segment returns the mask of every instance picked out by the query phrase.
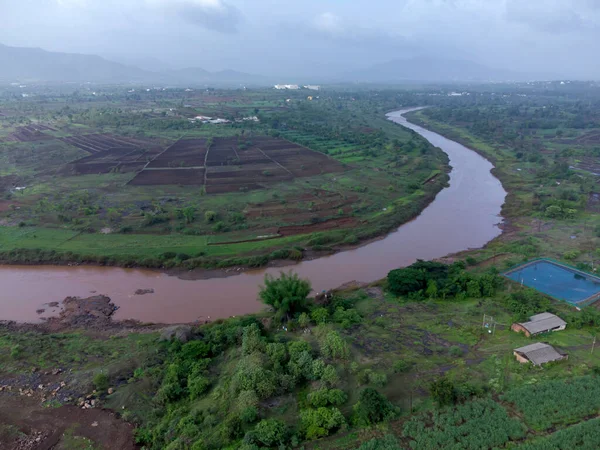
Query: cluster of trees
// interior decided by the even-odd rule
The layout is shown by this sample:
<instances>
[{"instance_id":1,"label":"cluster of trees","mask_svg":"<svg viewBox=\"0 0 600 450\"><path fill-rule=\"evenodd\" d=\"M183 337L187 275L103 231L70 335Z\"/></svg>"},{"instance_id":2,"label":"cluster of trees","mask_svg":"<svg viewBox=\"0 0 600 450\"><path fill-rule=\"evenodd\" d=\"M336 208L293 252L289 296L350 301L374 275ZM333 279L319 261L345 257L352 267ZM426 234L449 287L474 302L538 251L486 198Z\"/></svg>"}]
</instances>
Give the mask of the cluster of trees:
<instances>
[{"instance_id":1,"label":"cluster of trees","mask_svg":"<svg viewBox=\"0 0 600 450\"><path fill-rule=\"evenodd\" d=\"M478 276L466 271L464 262L458 262L451 265L428 261L419 261L408 267L390 271L387 277L388 289L397 296L407 296L413 299L436 298L444 299L449 297L468 298L490 297L494 295L501 282L497 274L492 272Z\"/></svg>"},{"instance_id":2,"label":"cluster of trees","mask_svg":"<svg viewBox=\"0 0 600 450\"><path fill-rule=\"evenodd\" d=\"M348 402L348 393L344 391L342 380L348 371L356 371L358 366L350 363L350 348L341 334L325 325L331 320L349 326L362 319L352 307L352 300L332 299L327 306L314 305L307 300L311 284L295 275L283 273L279 278L267 277L260 294L264 302L275 309L275 317L286 322L286 327L317 325L307 337L315 336L317 340L300 338L285 339L280 335L272 336L258 319L247 317L218 322L201 328L202 336L187 343L171 342L168 351L169 355L156 377L160 384L155 394L156 418L145 425L138 433L138 442L149 447L173 450L234 447L249 450L295 445L303 441L321 438L351 426L363 427L377 424L396 416L399 410L373 387L364 387L349 414L343 414L340 408ZM294 425L273 416L264 405L265 400L295 392L299 387L308 392L298 400L299 409ZM370 383L376 374L366 374L365 383Z\"/></svg>"}]
</instances>

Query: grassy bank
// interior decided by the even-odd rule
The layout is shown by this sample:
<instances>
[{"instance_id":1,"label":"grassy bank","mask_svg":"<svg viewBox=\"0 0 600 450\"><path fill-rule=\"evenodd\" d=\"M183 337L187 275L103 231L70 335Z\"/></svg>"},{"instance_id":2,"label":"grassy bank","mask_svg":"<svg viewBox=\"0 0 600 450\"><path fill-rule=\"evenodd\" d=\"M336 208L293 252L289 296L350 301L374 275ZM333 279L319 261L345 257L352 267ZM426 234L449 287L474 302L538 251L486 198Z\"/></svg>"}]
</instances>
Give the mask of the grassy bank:
<instances>
[{"instance_id":1,"label":"grassy bank","mask_svg":"<svg viewBox=\"0 0 600 450\"><path fill-rule=\"evenodd\" d=\"M494 173L501 181L508 194L502 213L506 220L505 233L481 250L469 253L473 261L488 264L499 255L498 261L503 263L502 267L507 268L516 263L536 257L550 257L574 265L583 270L594 271L600 221L600 214L587 203L594 188L595 177L583 172L558 172L558 162L552 158L558 158L562 149L553 149L550 140L547 147L552 150L545 162L530 163L516 156L518 149L511 148L492 139L479 136L463 127L453 125L433 119L424 110L410 115L412 121L458 142L476 151L494 163ZM571 211L568 217L554 214L552 206Z\"/></svg>"},{"instance_id":2,"label":"grassy bank","mask_svg":"<svg viewBox=\"0 0 600 450\"><path fill-rule=\"evenodd\" d=\"M231 319L193 328L189 343L159 339L161 332L120 333L107 339L101 332L50 333L26 327L0 328L1 383L24 389L41 381L30 373L33 366L40 372L62 369L53 383L65 382L65 395L44 401L55 409L68 402L65 396L84 397L94 389L95 405L117 411L122 418L135 424L137 442L149 449L288 448L357 449L362 443L388 435L391 448L472 448L494 444L495 448L557 448L554 443L586 434L593 444L600 442L596 434L585 431L593 425L587 422L599 407L597 395L581 394L600 391L600 352L591 352L594 333L600 323L600 315L590 309L579 313L566 304L550 300L495 277L492 272L477 274L454 265L446 282L438 277L440 289L457 292L442 299L429 290L398 296L390 291L386 282L363 289L339 292L327 304L309 304L295 312L282 329L280 316L269 314ZM567 330L531 338L510 331L511 322L540 309L558 314L568 322ZM541 340L570 355L567 360L540 368L516 362L511 350ZM497 324L493 333L482 327L482 315L492 316ZM446 389L449 396L434 393Z\"/></svg>"}]
</instances>

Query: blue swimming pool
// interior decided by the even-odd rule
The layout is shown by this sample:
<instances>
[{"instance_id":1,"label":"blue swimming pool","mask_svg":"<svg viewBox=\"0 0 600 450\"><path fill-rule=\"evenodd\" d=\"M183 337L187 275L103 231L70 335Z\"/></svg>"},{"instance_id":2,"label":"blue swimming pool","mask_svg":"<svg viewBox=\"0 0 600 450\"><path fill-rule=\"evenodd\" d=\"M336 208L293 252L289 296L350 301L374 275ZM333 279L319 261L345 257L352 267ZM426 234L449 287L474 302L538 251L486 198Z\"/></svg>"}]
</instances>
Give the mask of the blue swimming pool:
<instances>
[{"instance_id":1,"label":"blue swimming pool","mask_svg":"<svg viewBox=\"0 0 600 450\"><path fill-rule=\"evenodd\" d=\"M569 267L546 260L539 260L524 265L511 270L504 275L512 280L528 287L533 288L552 297L580 306L590 303L598 298L600 294L600 278L588 274Z\"/></svg>"}]
</instances>

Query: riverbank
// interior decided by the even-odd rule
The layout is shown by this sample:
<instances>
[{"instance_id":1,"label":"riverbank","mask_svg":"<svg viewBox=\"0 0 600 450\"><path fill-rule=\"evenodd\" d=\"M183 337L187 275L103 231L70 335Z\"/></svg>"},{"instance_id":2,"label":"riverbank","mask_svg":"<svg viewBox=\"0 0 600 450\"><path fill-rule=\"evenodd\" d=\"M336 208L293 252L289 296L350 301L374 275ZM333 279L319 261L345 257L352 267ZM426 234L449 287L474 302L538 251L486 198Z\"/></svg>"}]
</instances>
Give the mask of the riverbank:
<instances>
[{"instance_id":1,"label":"riverbank","mask_svg":"<svg viewBox=\"0 0 600 450\"><path fill-rule=\"evenodd\" d=\"M501 268L508 268L517 263L539 257L549 257L570 264L577 265L582 270L595 271L595 257L600 219L598 212L587 200L592 198L596 179L584 173L553 173L552 163L556 168L557 162L541 162L529 165L525 159L516 157L518 151L489 139L484 139L464 128L429 118L425 110L409 114L410 119L424 127L459 142L494 162L496 167L495 172L508 192L507 199L502 211L506 219L506 231L480 250L469 252L469 256L474 264L496 259L496 255L503 255L497 261ZM537 137L537 146L543 146L545 156L556 158L560 156L551 136L547 138ZM556 216L548 213L547 208L553 204L571 208L573 217ZM579 202L565 201L562 192L582 193Z\"/></svg>"},{"instance_id":2,"label":"riverbank","mask_svg":"<svg viewBox=\"0 0 600 450\"><path fill-rule=\"evenodd\" d=\"M59 301L68 296L87 297L92 292L109 296L119 308L115 315L115 320L134 319L144 322L177 323L242 315L260 311L261 305L256 301L259 288L263 283L265 275L277 276L283 268L279 263L270 268L211 272L210 277L194 276L193 272L179 273L182 279L153 271L88 266L66 267L36 266L0 266L0 283L12 288L0 294L0 303L5 304L4 317L25 321L39 321L41 317L34 315L34 311L40 308L40 297L50 301ZM471 248L481 247L501 233L497 223L502 221L500 214L505 194L501 184L490 172L493 166L485 159L458 144L408 123L400 114L391 117L402 126L414 127L436 146L448 154L452 168L449 185L417 217L386 236L371 240L369 244L330 255L314 254L317 258L296 263L291 267L300 277L309 279L315 292L333 289L350 281L371 282L385 277L390 270L409 265L418 259L431 260ZM134 295L138 289L154 289L152 294L142 296Z\"/></svg>"}]
</instances>

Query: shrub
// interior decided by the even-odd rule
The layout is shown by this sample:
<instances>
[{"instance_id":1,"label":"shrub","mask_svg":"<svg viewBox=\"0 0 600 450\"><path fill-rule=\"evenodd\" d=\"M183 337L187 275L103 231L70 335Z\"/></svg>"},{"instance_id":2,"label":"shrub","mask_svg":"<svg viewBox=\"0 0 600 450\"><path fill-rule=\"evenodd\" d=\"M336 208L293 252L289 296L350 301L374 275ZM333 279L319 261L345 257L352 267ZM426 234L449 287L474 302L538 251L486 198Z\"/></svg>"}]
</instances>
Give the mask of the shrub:
<instances>
[{"instance_id":1,"label":"shrub","mask_svg":"<svg viewBox=\"0 0 600 450\"><path fill-rule=\"evenodd\" d=\"M258 443L268 447L283 445L287 440L288 432L285 423L279 420L273 419L264 419L258 423L254 430L246 435L245 440L248 443Z\"/></svg>"},{"instance_id":2,"label":"shrub","mask_svg":"<svg viewBox=\"0 0 600 450\"><path fill-rule=\"evenodd\" d=\"M401 450L402 448L396 438L392 435L387 435L382 438L375 438L361 445L357 450Z\"/></svg>"},{"instance_id":3,"label":"shrub","mask_svg":"<svg viewBox=\"0 0 600 450\"><path fill-rule=\"evenodd\" d=\"M449 350L449 353L451 357L457 358L462 356L463 354L463 350L458 346L451 346Z\"/></svg>"},{"instance_id":4,"label":"shrub","mask_svg":"<svg viewBox=\"0 0 600 450\"><path fill-rule=\"evenodd\" d=\"M204 376L200 375L195 377L190 376L188 379L188 388L190 395L190 399L194 400L200 397L207 391L211 384L209 379Z\"/></svg>"},{"instance_id":5,"label":"shrub","mask_svg":"<svg viewBox=\"0 0 600 450\"><path fill-rule=\"evenodd\" d=\"M339 376L334 366L328 364L323 371L321 376L321 380L327 384L330 387L336 386L340 381Z\"/></svg>"},{"instance_id":6,"label":"shrub","mask_svg":"<svg viewBox=\"0 0 600 450\"><path fill-rule=\"evenodd\" d=\"M343 404L347 401L347 394L343 391L339 389L320 389L320 390L309 393L307 397L308 403L313 407L339 406Z\"/></svg>"},{"instance_id":7,"label":"shrub","mask_svg":"<svg viewBox=\"0 0 600 450\"><path fill-rule=\"evenodd\" d=\"M180 355L183 359L194 360L207 357L210 351L209 345L202 341L197 340L186 343L182 346L180 351Z\"/></svg>"},{"instance_id":8,"label":"shrub","mask_svg":"<svg viewBox=\"0 0 600 450\"><path fill-rule=\"evenodd\" d=\"M394 362L393 367L395 373L405 373L411 370L412 365L410 362L403 360L398 360Z\"/></svg>"},{"instance_id":9,"label":"shrub","mask_svg":"<svg viewBox=\"0 0 600 450\"><path fill-rule=\"evenodd\" d=\"M97 391L98 391L102 392L107 390L109 386L109 378L107 374L102 372L97 374L96 374L93 379L93 383Z\"/></svg>"},{"instance_id":10,"label":"shrub","mask_svg":"<svg viewBox=\"0 0 600 450\"><path fill-rule=\"evenodd\" d=\"M339 333L335 331L331 331L327 333L325 338L321 344L321 351L324 356L328 358L337 359L347 359L350 353L349 348L347 344L339 334Z\"/></svg>"},{"instance_id":11,"label":"shrub","mask_svg":"<svg viewBox=\"0 0 600 450\"><path fill-rule=\"evenodd\" d=\"M329 316L329 311L325 308L321 307L314 309L311 313L311 317L314 322L318 325L327 323Z\"/></svg>"},{"instance_id":12,"label":"shrub","mask_svg":"<svg viewBox=\"0 0 600 450\"><path fill-rule=\"evenodd\" d=\"M298 320L298 324L302 329L307 328L310 324L310 318L308 314L307 313L303 313L299 316Z\"/></svg>"},{"instance_id":13,"label":"shrub","mask_svg":"<svg viewBox=\"0 0 600 450\"><path fill-rule=\"evenodd\" d=\"M316 439L327 436L333 431L340 428L346 424L345 419L341 412L336 408L331 408L319 407L321 408L304 410L300 412L300 417L301 427L307 439L310 440Z\"/></svg>"},{"instance_id":14,"label":"shrub","mask_svg":"<svg viewBox=\"0 0 600 450\"><path fill-rule=\"evenodd\" d=\"M255 352L264 352L265 348L265 345L262 338L260 329L256 323L254 323L247 327L244 327L243 331L242 344L242 350L243 354L247 355L251 354Z\"/></svg>"},{"instance_id":15,"label":"shrub","mask_svg":"<svg viewBox=\"0 0 600 450\"><path fill-rule=\"evenodd\" d=\"M354 414L354 422L359 426L367 426L379 423L392 417L395 413L395 409L391 403L380 393L376 390L372 388L365 388L360 394L359 401L353 406Z\"/></svg>"},{"instance_id":16,"label":"shrub","mask_svg":"<svg viewBox=\"0 0 600 450\"><path fill-rule=\"evenodd\" d=\"M213 211L206 211L204 215L206 223L210 223L215 221L217 217L217 213Z\"/></svg>"},{"instance_id":17,"label":"shrub","mask_svg":"<svg viewBox=\"0 0 600 450\"><path fill-rule=\"evenodd\" d=\"M255 422L258 417L258 411L257 407L253 406L249 406L241 411L239 416L242 421L243 422L248 424L253 423Z\"/></svg>"},{"instance_id":18,"label":"shrub","mask_svg":"<svg viewBox=\"0 0 600 450\"><path fill-rule=\"evenodd\" d=\"M338 307L335 311L333 318L334 322L341 324L342 328L348 328L355 324L361 323L362 318L358 312L354 309L349 309L347 310L342 307Z\"/></svg>"},{"instance_id":19,"label":"shrub","mask_svg":"<svg viewBox=\"0 0 600 450\"><path fill-rule=\"evenodd\" d=\"M261 289L259 295L264 303L273 307L280 313L289 316L294 313L300 311L306 307L306 299L311 290L311 285L309 281L300 279L298 275L291 273L286 274L282 272L278 280L267 274L264 281L265 285Z\"/></svg>"},{"instance_id":20,"label":"shrub","mask_svg":"<svg viewBox=\"0 0 600 450\"><path fill-rule=\"evenodd\" d=\"M456 401L457 394L454 385L451 381L444 377L436 380L430 384L430 392L433 399L439 406L453 405Z\"/></svg>"}]
</instances>

